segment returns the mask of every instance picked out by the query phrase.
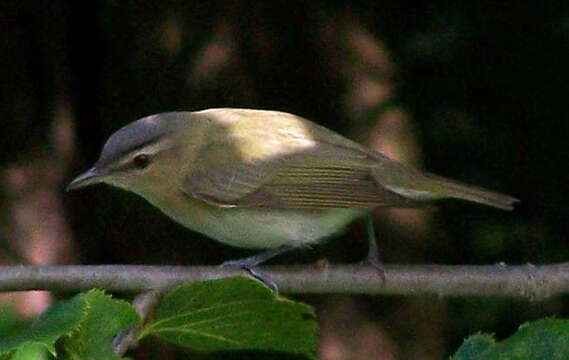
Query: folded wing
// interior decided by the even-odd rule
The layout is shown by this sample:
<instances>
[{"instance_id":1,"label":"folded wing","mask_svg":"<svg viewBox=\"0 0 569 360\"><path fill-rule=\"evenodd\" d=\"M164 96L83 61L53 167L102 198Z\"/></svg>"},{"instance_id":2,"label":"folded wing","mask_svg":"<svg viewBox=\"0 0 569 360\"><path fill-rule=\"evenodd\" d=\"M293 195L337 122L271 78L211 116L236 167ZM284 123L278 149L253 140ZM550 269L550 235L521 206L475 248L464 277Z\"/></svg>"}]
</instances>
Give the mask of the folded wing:
<instances>
[{"instance_id":1,"label":"folded wing","mask_svg":"<svg viewBox=\"0 0 569 360\"><path fill-rule=\"evenodd\" d=\"M341 208L355 208L368 209L379 206L389 206L410 207L421 206L419 202L408 199L380 185L373 177L371 171L377 164L377 160L365 152L352 148L346 148L335 144L319 143L313 148L291 153L265 160L250 160L240 159L238 153L222 155L211 148L205 149L199 157L204 165L196 165L186 178L182 190L190 196L218 206L233 207L303 208L308 209Z\"/></svg>"}]
</instances>

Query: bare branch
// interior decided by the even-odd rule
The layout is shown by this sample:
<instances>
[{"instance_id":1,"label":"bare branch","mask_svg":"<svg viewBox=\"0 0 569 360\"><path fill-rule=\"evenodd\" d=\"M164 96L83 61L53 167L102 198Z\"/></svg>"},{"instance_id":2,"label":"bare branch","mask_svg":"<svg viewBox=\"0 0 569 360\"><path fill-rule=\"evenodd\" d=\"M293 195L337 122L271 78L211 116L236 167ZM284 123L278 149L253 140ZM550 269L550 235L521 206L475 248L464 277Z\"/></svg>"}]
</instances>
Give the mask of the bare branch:
<instances>
[{"instance_id":1,"label":"bare branch","mask_svg":"<svg viewBox=\"0 0 569 360\"><path fill-rule=\"evenodd\" d=\"M312 266L268 266L263 268L284 293L319 293L414 295L459 296L500 296L525 298L531 300L537 300L563 293L569 292L569 263L538 266L531 265L515 266L507 266L502 264L482 266L406 265L396 265L386 266L386 281L382 282L375 269L366 266L348 265L337 265L318 270ZM150 266L116 265L81 266L69 265L65 266L0 266L0 291L46 290L77 291L93 288L101 288L113 291L134 292L141 292L150 290L163 291L178 284L245 274L239 270L227 269L214 266Z\"/></svg>"}]
</instances>

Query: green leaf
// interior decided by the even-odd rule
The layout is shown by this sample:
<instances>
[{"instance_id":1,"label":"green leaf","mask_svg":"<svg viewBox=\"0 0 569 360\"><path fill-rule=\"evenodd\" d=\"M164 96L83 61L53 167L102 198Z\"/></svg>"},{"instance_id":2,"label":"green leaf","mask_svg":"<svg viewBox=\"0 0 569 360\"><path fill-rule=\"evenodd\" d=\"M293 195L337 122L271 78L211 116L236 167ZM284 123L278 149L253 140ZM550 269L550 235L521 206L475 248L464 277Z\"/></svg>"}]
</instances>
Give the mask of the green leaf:
<instances>
[{"instance_id":1,"label":"green leaf","mask_svg":"<svg viewBox=\"0 0 569 360\"><path fill-rule=\"evenodd\" d=\"M19 318L17 313L9 306L4 307L0 308L0 333L4 339L15 336L21 333L30 323Z\"/></svg>"},{"instance_id":2,"label":"green leaf","mask_svg":"<svg viewBox=\"0 0 569 360\"><path fill-rule=\"evenodd\" d=\"M78 295L69 300L61 302L53 306L35 320L30 327L14 337L0 340L0 359L22 360L47 358L49 352L55 357L55 343L59 340L64 339L63 344L69 358L87 360L91 359L102 360L115 360L119 358L112 353L112 339L121 330L138 323L140 319L131 305L121 300L113 299L99 290L93 290Z\"/></svg>"},{"instance_id":3,"label":"green leaf","mask_svg":"<svg viewBox=\"0 0 569 360\"><path fill-rule=\"evenodd\" d=\"M153 321L147 324L141 333L140 338L152 334L172 343L197 350L208 351L232 351L236 350L271 351L299 355L314 359L317 345L317 326L314 313L311 307L278 296L257 281L241 277L235 277L183 285L166 294L160 303Z\"/></svg>"},{"instance_id":4,"label":"green leaf","mask_svg":"<svg viewBox=\"0 0 569 360\"><path fill-rule=\"evenodd\" d=\"M514 335L507 339L501 342L496 342L491 336L478 334L467 339L451 359L456 360L536 360L544 359L553 360L564 360L569 359L569 320L548 319L545 319L522 325Z\"/></svg>"},{"instance_id":5,"label":"green leaf","mask_svg":"<svg viewBox=\"0 0 569 360\"><path fill-rule=\"evenodd\" d=\"M113 354L112 345L113 339L117 333L127 328L138 324L140 320L138 315L132 306L125 301L114 299L100 290L92 290L84 295L83 298L87 306L87 314L77 331L65 341L64 346L70 358L74 359L91 360L115 360L121 358Z\"/></svg>"},{"instance_id":6,"label":"green leaf","mask_svg":"<svg viewBox=\"0 0 569 360\"><path fill-rule=\"evenodd\" d=\"M55 356L55 342L60 338L71 333L78 328L85 315L85 303L81 295L78 295L67 301L61 302L53 306L37 318L29 327L16 337L0 340L0 355L22 351L21 348L30 344L36 344L43 347Z\"/></svg>"},{"instance_id":7,"label":"green leaf","mask_svg":"<svg viewBox=\"0 0 569 360\"><path fill-rule=\"evenodd\" d=\"M490 335L484 334L477 334L470 337L464 342L455 355L452 359L455 360L471 360L482 359L479 357L494 346L496 342L494 338Z\"/></svg>"},{"instance_id":8,"label":"green leaf","mask_svg":"<svg viewBox=\"0 0 569 360\"><path fill-rule=\"evenodd\" d=\"M39 344L33 343L27 343L16 350L14 354L8 359L13 360L45 360L52 359L52 356L48 352L45 346Z\"/></svg>"}]
</instances>

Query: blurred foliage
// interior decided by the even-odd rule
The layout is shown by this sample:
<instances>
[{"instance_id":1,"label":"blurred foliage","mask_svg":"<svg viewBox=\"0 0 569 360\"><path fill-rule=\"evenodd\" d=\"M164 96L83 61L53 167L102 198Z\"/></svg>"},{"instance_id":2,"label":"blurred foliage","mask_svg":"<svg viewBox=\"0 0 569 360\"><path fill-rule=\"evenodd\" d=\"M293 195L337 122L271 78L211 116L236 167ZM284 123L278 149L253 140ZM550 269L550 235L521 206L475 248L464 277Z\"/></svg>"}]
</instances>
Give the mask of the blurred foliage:
<instances>
[{"instance_id":1,"label":"blurred foliage","mask_svg":"<svg viewBox=\"0 0 569 360\"><path fill-rule=\"evenodd\" d=\"M498 343L492 336L488 335L478 334L468 338L451 359L452 360L537 360L545 359L552 360L561 360L569 358L569 321L565 320L547 319L546 319L522 325L514 335Z\"/></svg>"},{"instance_id":2,"label":"blurred foliage","mask_svg":"<svg viewBox=\"0 0 569 360\"><path fill-rule=\"evenodd\" d=\"M54 146L50 138L54 118L63 106L73 118L76 149L68 179L94 162L106 137L121 126L141 116L163 111L190 110L222 106L278 109L301 115L346 134L376 122L392 106L402 107L411 116L422 145L426 167L436 173L515 195L523 201L512 214L466 204L446 203L436 212L432 231L415 238L386 224L378 231L386 262L431 262L451 264L522 263L550 263L569 259L568 229L568 146L565 116L569 81L569 5L558 2L434 1L290 1L286 2L230 1L104 1L88 2L56 0L47 2L5 1L0 6L0 72L4 131L0 135L0 169L31 163ZM77 258L83 263L216 264L227 258L245 255L185 230L135 196L102 186L63 197L69 221L79 247ZM499 338L513 332L521 322L548 314L568 315L567 298L561 297L537 304L508 300L456 299L447 304L435 299L410 300L359 298L359 303L376 323L386 322L402 353L406 344L434 332L412 319L433 320L440 329L435 347L450 355L466 335L477 331L496 332ZM361 79L347 70L358 66L376 82L388 83L393 92L358 116L346 103ZM381 48L392 67L381 68L379 63L364 63L347 50L349 26L366 33ZM364 236L358 225L345 239L325 246L321 250L336 261L359 259L364 251L350 239ZM4 216L10 205L4 186L0 190L1 229L9 228ZM311 297L309 301L324 308L333 300ZM438 306L435 314L422 304Z\"/></svg>"},{"instance_id":3,"label":"blurred foliage","mask_svg":"<svg viewBox=\"0 0 569 360\"><path fill-rule=\"evenodd\" d=\"M27 326L26 322L21 319L13 308L8 306L0 307L0 334L2 334L3 338L6 338L15 336L22 332Z\"/></svg>"}]
</instances>

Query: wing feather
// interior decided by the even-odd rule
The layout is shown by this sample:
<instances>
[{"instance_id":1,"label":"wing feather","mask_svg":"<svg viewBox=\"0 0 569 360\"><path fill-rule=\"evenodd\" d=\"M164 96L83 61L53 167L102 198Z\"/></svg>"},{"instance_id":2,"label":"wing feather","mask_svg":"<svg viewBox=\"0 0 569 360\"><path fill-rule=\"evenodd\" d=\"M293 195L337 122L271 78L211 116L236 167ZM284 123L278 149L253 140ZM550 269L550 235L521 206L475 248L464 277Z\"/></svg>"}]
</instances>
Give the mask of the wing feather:
<instances>
[{"instance_id":1,"label":"wing feather","mask_svg":"<svg viewBox=\"0 0 569 360\"><path fill-rule=\"evenodd\" d=\"M359 155L350 157L352 150L350 149L341 156L330 158L328 151L323 154L318 152L292 154L282 158L265 161L250 161L214 168L207 168L192 172L185 181L184 190L187 194L218 206L233 207L259 207L316 209L331 208L353 208L368 209L379 206L416 206L419 205L378 184L369 172L374 165L373 159L366 159Z\"/></svg>"}]
</instances>

